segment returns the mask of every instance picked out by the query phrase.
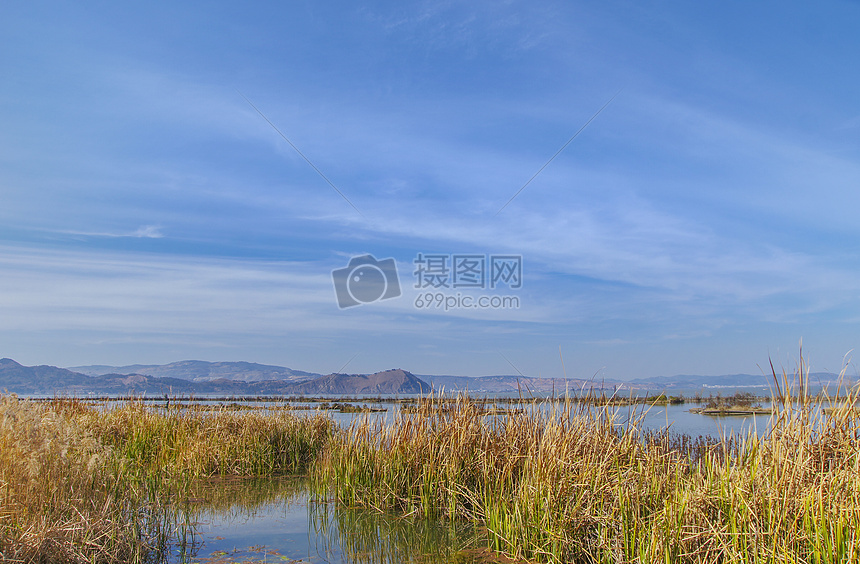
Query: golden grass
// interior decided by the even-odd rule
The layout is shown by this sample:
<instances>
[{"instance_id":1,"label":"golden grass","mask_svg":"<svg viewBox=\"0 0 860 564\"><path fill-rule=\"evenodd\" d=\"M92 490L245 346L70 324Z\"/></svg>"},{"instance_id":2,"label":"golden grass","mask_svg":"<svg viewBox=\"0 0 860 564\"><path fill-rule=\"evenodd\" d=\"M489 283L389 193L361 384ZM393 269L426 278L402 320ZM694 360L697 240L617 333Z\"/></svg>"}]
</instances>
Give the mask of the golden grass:
<instances>
[{"instance_id":1,"label":"golden grass","mask_svg":"<svg viewBox=\"0 0 860 564\"><path fill-rule=\"evenodd\" d=\"M475 519L489 529L494 550L543 562L762 562L860 562L860 436L853 410L857 397L848 395L830 415L807 403L797 407L788 400L774 402L772 429L761 438L752 433L709 444L641 432L636 421L622 429L615 425L610 411L568 404L500 417L488 417L465 397L439 409L439 401L428 401L422 412L400 416L390 425L362 420L335 441L316 466L315 488L332 491L343 503L429 515Z\"/></svg>"},{"instance_id":2,"label":"golden grass","mask_svg":"<svg viewBox=\"0 0 860 564\"><path fill-rule=\"evenodd\" d=\"M197 493L191 487L193 478L213 476L269 476L303 472L327 442L333 425L325 416L297 417L282 411L270 413L199 410L157 410L133 401L110 411L99 411L76 400L57 400L45 403L22 400L13 395L0 395L0 560L14 562L156 562L164 558L167 545L187 532L187 524L177 503L187 501Z\"/></svg>"},{"instance_id":3,"label":"golden grass","mask_svg":"<svg viewBox=\"0 0 860 564\"><path fill-rule=\"evenodd\" d=\"M157 533L157 523L146 512L146 506L132 507L113 493L116 478L104 470L104 463L110 454L93 436L73 420L48 407L21 400L14 396L0 396L0 527L0 557L3 561L40 562L119 562L140 560L149 549L151 536Z\"/></svg>"}]
</instances>

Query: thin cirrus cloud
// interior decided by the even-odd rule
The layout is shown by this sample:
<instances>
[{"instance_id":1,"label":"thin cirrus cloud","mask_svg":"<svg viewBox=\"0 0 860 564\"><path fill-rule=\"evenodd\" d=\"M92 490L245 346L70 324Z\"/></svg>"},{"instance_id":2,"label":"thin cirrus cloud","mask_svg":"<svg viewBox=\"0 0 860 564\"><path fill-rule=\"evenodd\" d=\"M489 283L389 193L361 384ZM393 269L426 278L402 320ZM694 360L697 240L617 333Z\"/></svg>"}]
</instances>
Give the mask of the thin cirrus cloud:
<instances>
[{"instance_id":1,"label":"thin cirrus cloud","mask_svg":"<svg viewBox=\"0 0 860 564\"><path fill-rule=\"evenodd\" d=\"M305 316L301 313L307 304L329 304L333 302L330 277L312 271L300 263L278 263L221 259L196 259L123 254L93 251L70 251L3 246L0 264L6 273L0 284L0 299L7 314L7 328L18 326L33 330L53 319L53 328L114 328L131 331L204 332L210 329L265 331L294 318L313 319L313 309Z\"/></svg>"},{"instance_id":2,"label":"thin cirrus cloud","mask_svg":"<svg viewBox=\"0 0 860 564\"><path fill-rule=\"evenodd\" d=\"M95 231L73 230L50 230L40 229L40 231L80 237L107 238L127 238L150 239L160 239L166 237L162 231L163 227L158 225L143 225L132 231Z\"/></svg>"},{"instance_id":3,"label":"thin cirrus cloud","mask_svg":"<svg viewBox=\"0 0 860 564\"><path fill-rule=\"evenodd\" d=\"M783 259L771 260L765 254L744 250L745 245L663 210L646 196L626 195L609 186L609 190L619 195L608 211L604 194L599 201L587 183L595 178L589 162L577 163L579 148L575 143L545 174L518 199L507 223L495 226L489 219L479 217L464 226L462 217L480 194L486 201L491 193L500 199L519 184L510 180L504 190L495 182L479 182L486 171L506 170L508 180L515 168L525 178L534 159L487 151L468 151L471 159L457 168L446 167L436 181L450 190L465 186L460 204L450 199L439 199L439 207L416 215L412 198L379 198L348 183L341 184L348 195L377 218L368 232L408 235L419 241L431 234L433 241L448 240L450 245L502 245L509 249L520 249L534 260L559 269L605 280L671 288L693 288L696 293L738 286L738 292L751 292L746 284L724 284L717 282L742 272L751 277L773 275L773 263L786 264ZM806 161L815 161L816 152L692 108L662 102L664 109L655 113L662 120L671 115L697 143L685 143L686 151L715 158L717 154L760 155L754 166L765 171L774 169L800 154L812 155ZM313 159L331 161L333 155L344 158L345 166L371 154L370 170L388 170L391 163L401 169L426 167L435 175L435 163L456 162L464 147L389 128L383 137L366 136L371 119L347 121L352 128L339 131L342 147L355 146L357 140L371 141L356 156L333 147ZM284 185L272 187L283 192L243 190L235 192L236 199L265 205L274 198L284 199L291 214L335 222L344 221L355 224L356 233L362 231L361 221L318 179L311 178L293 190L305 190L310 197L293 193ZM99 237L162 238L162 227L149 225L130 231L66 231L70 234ZM558 195L560 212L552 215L534 205L531 200L541 202L547 194ZM273 133L257 116L245 111L244 117L255 122L246 126L271 139ZM574 190L558 192L559 178L575 178ZM833 169L832 164L823 154L813 170ZM282 159L283 141L275 138L273 159ZM305 167L304 163L285 162L285 178L290 176L290 166ZM633 185L633 180L615 177L614 184ZM386 151L382 147L409 147L401 153ZM299 124L298 130L311 130L311 123ZM200 89L192 89L189 99L200 96ZM659 104L643 105L646 113ZM223 197L229 190L212 195ZM171 106L178 113L181 104ZM758 192L766 194L766 185Z\"/></svg>"}]
</instances>

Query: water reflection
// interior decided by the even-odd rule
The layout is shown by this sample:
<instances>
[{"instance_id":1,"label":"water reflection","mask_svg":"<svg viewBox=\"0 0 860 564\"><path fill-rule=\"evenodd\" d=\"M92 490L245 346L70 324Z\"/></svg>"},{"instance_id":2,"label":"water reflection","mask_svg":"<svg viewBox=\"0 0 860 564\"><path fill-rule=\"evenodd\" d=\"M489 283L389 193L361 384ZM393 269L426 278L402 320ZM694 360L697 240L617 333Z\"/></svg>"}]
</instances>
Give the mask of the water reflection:
<instances>
[{"instance_id":1,"label":"water reflection","mask_svg":"<svg viewBox=\"0 0 860 564\"><path fill-rule=\"evenodd\" d=\"M223 478L197 481L190 484L186 491L170 500L175 513L176 535L167 562L209 562L218 563L271 560L270 556L276 556L275 560L292 560L292 558L272 553L267 554L273 542L278 545L302 544L306 539L307 515L295 511L307 497L307 487L302 479L272 479Z\"/></svg>"},{"instance_id":2,"label":"water reflection","mask_svg":"<svg viewBox=\"0 0 860 564\"><path fill-rule=\"evenodd\" d=\"M175 563L294 562L340 564L380 564L444 562L461 549L485 545L482 538L469 523L456 523L383 513L365 509L344 507L331 501L313 499L303 479L284 479L246 480L231 479L198 482L192 485L186 498L177 501L177 535L167 562Z\"/></svg>"},{"instance_id":3,"label":"water reflection","mask_svg":"<svg viewBox=\"0 0 860 564\"><path fill-rule=\"evenodd\" d=\"M483 539L469 523L451 523L444 521L374 512L359 508L344 507L334 503L313 503L309 508L314 530L323 553L328 556L345 555L349 563L364 564L387 564L449 561L453 554L482 543Z\"/></svg>"},{"instance_id":4,"label":"water reflection","mask_svg":"<svg viewBox=\"0 0 860 564\"><path fill-rule=\"evenodd\" d=\"M637 404L630 406L602 407L588 404L589 411L604 413L620 425L625 426L631 421L638 420L642 430L654 431L666 429L676 433L716 438L752 431L760 435L767 430L771 415L715 416L691 413L689 409L701 407L705 404L688 398L685 403L664 405ZM181 408L210 409L217 411L236 409L253 410L263 413L288 410L302 416L323 412L342 428L347 428L357 420L369 419L372 424L379 420L385 423L392 423L400 412L414 406L410 403L403 403L393 398L365 399L357 402L346 398L341 400L344 404L374 410L370 413L360 411L354 412L331 409L333 405L342 405L334 402L312 402L290 399L274 401L241 401L225 403L221 400L196 398L192 399L180 399L173 400L172 406ZM511 399L489 397L475 399L489 410L497 410L501 413L520 410L562 411L563 399L538 398L536 402L528 401L521 403ZM94 405L100 409L111 409L124 405L124 400ZM165 410L164 400L150 402L154 410ZM770 405L770 401L760 401L761 405L767 409Z\"/></svg>"}]
</instances>

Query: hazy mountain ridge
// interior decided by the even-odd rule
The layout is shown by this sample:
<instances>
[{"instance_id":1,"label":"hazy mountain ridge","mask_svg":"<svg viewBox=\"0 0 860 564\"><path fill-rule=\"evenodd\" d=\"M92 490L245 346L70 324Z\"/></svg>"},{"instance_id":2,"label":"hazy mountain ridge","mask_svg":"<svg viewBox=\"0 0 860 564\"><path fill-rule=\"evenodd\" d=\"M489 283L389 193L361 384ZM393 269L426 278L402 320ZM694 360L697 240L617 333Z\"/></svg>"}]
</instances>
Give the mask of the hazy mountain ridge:
<instances>
[{"instance_id":1,"label":"hazy mountain ridge","mask_svg":"<svg viewBox=\"0 0 860 564\"><path fill-rule=\"evenodd\" d=\"M454 392L487 393L550 393L563 394L567 391L571 393L578 393L583 390L608 388L612 389L614 384L620 384L620 382L608 381L597 382L588 380L574 379L539 378L515 375L481 376L477 377L455 376L418 375L418 377L430 383L434 389Z\"/></svg>"},{"instance_id":2,"label":"hazy mountain ridge","mask_svg":"<svg viewBox=\"0 0 860 564\"><path fill-rule=\"evenodd\" d=\"M48 366L26 367L10 359L1 359L0 364L0 390L20 394L51 395L55 394L82 395L91 393L104 394L146 393L155 394L212 394L251 395L350 394L402 394L425 393L430 391L430 385L404 370L390 370L368 375L331 374L297 382L276 379L250 382L224 378L209 379L200 381L170 377L161 377L142 374L103 374L91 376L66 369Z\"/></svg>"},{"instance_id":3,"label":"hazy mountain ridge","mask_svg":"<svg viewBox=\"0 0 860 564\"><path fill-rule=\"evenodd\" d=\"M185 360L162 365L142 365L138 364L123 366L93 365L67 368L70 370L92 376L101 376L111 374L139 374L161 378L174 378L196 382L203 382L221 379L249 382L260 382L274 380L281 380L295 382L320 377L320 374L291 369L286 367L245 362L212 362L193 360Z\"/></svg>"},{"instance_id":4,"label":"hazy mountain ridge","mask_svg":"<svg viewBox=\"0 0 860 564\"><path fill-rule=\"evenodd\" d=\"M85 386L91 383L91 377L62 368L44 365L28 367L23 366L11 359L3 358L0 362L0 390L19 393L50 393L56 382L60 381L69 386Z\"/></svg>"},{"instance_id":5,"label":"hazy mountain ridge","mask_svg":"<svg viewBox=\"0 0 860 564\"><path fill-rule=\"evenodd\" d=\"M686 389L699 388L741 388L754 387L768 390L775 387L773 375L734 374L717 376L681 375L634 379L629 382L632 386L653 389L659 388L668 390L682 388ZM809 386L830 385L836 385L840 380L839 374L824 372L817 372L808 374ZM791 386L799 385L794 374L788 374L788 380ZM778 374L780 388L784 385L782 374ZM856 379L846 379L852 381Z\"/></svg>"}]
</instances>

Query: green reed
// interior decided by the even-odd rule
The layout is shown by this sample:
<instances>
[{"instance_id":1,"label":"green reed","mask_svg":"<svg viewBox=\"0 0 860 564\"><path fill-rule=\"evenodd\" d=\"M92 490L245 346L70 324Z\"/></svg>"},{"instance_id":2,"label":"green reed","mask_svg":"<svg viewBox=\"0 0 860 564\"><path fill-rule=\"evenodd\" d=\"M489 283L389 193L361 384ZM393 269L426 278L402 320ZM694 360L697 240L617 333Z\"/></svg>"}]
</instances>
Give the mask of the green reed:
<instances>
[{"instance_id":1,"label":"green reed","mask_svg":"<svg viewBox=\"0 0 860 564\"><path fill-rule=\"evenodd\" d=\"M312 478L318 491L330 491L343 503L431 516L472 519L488 528L492 549L541 562L817 562L860 562L860 435L855 416L856 395L850 393L835 401L827 414L808 400L796 405L786 394L775 397L771 427L761 438L753 433L711 441L690 441L642 431L637 417L620 428L612 410L597 410L569 402L545 409L531 408L519 413L488 417L465 396L445 406L436 397L390 424L362 419L334 441L316 465Z\"/></svg>"},{"instance_id":2,"label":"green reed","mask_svg":"<svg viewBox=\"0 0 860 564\"><path fill-rule=\"evenodd\" d=\"M189 479L214 476L261 476L303 473L327 442L333 430L333 422L323 415L301 416L281 410L267 412L184 408L154 409L136 401L103 413L91 413L85 424L101 442L113 449L116 459L136 474Z\"/></svg>"}]
</instances>

